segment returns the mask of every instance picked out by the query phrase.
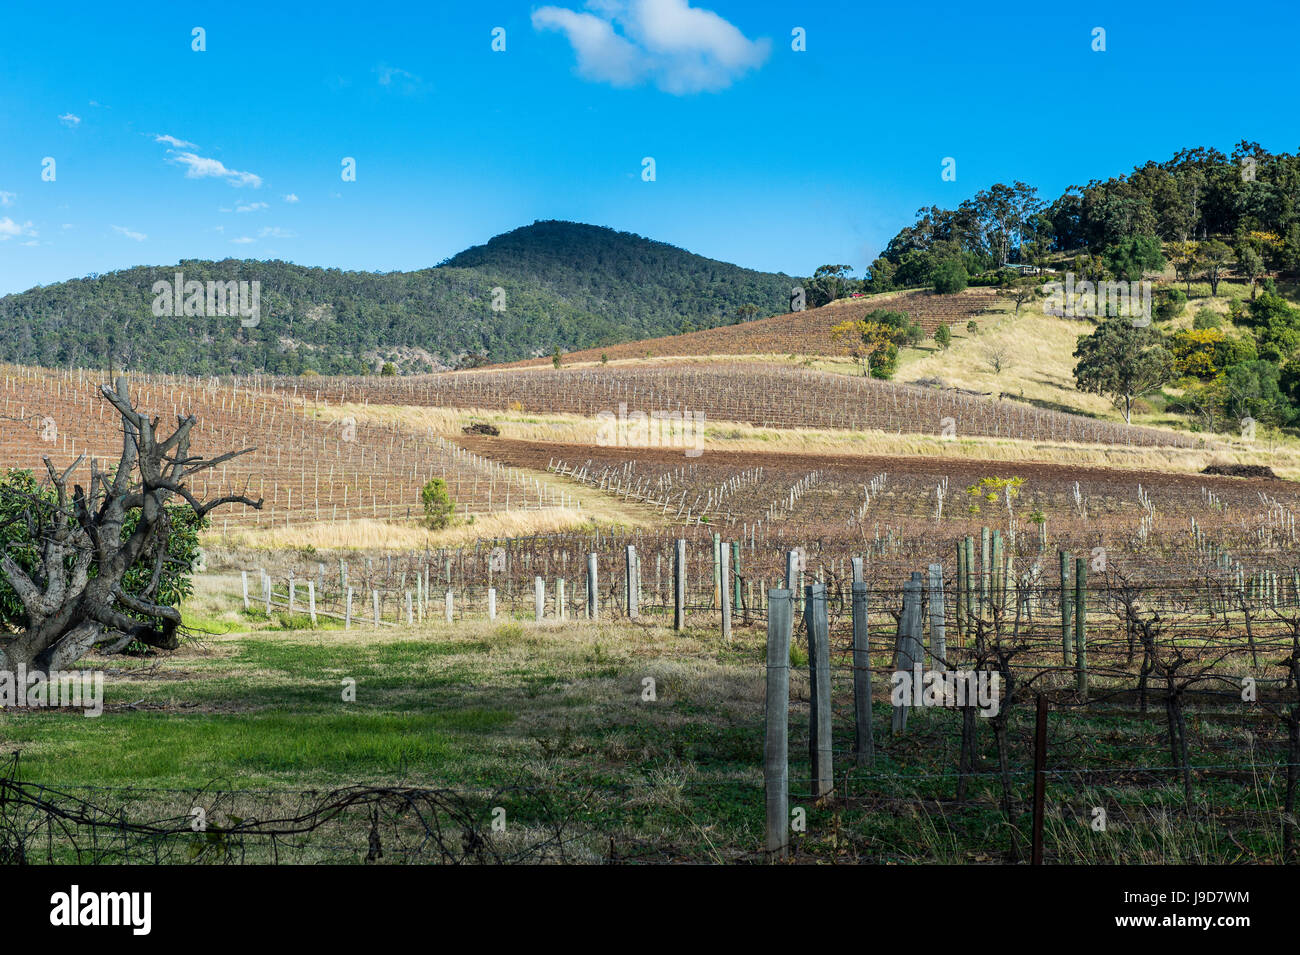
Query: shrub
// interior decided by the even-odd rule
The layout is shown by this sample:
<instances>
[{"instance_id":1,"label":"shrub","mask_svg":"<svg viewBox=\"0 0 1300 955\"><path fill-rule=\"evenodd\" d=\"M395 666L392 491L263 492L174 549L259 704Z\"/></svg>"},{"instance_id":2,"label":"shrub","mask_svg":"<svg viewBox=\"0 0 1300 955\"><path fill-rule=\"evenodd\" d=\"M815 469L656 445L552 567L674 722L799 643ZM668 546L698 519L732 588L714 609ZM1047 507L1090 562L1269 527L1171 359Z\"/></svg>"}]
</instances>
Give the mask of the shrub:
<instances>
[{"instance_id":1,"label":"shrub","mask_svg":"<svg viewBox=\"0 0 1300 955\"><path fill-rule=\"evenodd\" d=\"M1168 321L1183 314L1187 301L1187 295L1180 289L1171 287L1161 290L1157 295L1157 302L1155 308L1155 316L1158 321Z\"/></svg>"},{"instance_id":2,"label":"shrub","mask_svg":"<svg viewBox=\"0 0 1300 955\"><path fill-rule=\"evenodd\" d=\"M425 484L421 491L421 501L424 509L426 525L432 529L441 529L450 525L456 504L451 500L445 480L438 478L433 478Z\"/></svg>"},{"instance_id":3,"label":"shrub","mask_svg":"<svg viewBox=\"0 0 1300 955\"><path fill-rule=\"evenodd\" d=\"M934 334L934 340L945 351L950 347L952 336L949 327L945 324L940 324Z\"/></svg>"},{"instance_id":4,"label":"shrub","mask_svg":"<svg viewBox=\"0 0 1300 955\"><path fill-rule=\"evenodd\" d=\"M937 264L934 269L932 275L934 291L940 294L954 294L960 292L966 288L969 282L969 277L965 266L959 259L945 259Z\"/></svg>"},{"instance_id":5,"label":"shrub","mask_svg":"<svg viewBox=\"0 0 1300 955\"><path fill-rule=\"evenodd\" d=\"M1222 323L1222 317L1216 312L1208 308L1201 308L1197 312L1193 320L1193 328L1197 330L1216 329L1221 327Z\"/></svg>"}]
</instances>

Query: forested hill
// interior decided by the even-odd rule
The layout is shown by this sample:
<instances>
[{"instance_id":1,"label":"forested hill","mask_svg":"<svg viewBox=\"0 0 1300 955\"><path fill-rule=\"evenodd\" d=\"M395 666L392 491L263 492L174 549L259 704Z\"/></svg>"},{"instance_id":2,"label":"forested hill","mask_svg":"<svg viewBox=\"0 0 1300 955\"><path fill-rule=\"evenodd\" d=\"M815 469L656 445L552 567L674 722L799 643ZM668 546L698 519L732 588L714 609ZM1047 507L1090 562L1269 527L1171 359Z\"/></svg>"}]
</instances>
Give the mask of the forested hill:
<instances>
[{"instance_id":1,"label":"forested hill","mask_svg":"<svg viewBox=\"0 0 1300 955\"><path fill-rule=\"evenodd\" d=\"M759 317L787 310L792 278L748 270L628 233L577 223L547 221L514 230L432 268L411 272L369 273L299 266L280 261L186 260L174 265L141 267L59 283L0 298L0 361L42 365L103 367L111 353L115 365L136 370L198 374L265 372L285 374L374 372L390 361L401 373L432 370L480 360L504 361L670 334L734 322L741 306L754 306ZM153 283L172 280L179 271L187 282L260 281L260 318L253 327L244 327L238 317L155 316Z\"/></svg>"}]
</instances>

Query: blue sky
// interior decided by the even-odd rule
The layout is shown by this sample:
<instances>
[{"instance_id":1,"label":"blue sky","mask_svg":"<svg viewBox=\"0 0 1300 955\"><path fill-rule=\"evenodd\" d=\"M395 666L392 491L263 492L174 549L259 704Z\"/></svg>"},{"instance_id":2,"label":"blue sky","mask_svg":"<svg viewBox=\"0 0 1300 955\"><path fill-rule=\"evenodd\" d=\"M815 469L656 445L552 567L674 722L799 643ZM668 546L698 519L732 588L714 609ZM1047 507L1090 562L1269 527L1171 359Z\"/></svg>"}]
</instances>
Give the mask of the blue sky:
<instances>
[{"instance_id":1,"label":"blue sky","mask_svg":"<svg viewBox=\"0 0 1300 955\"><path fill-rule=\"evenodd\" d=\"M96 272L188 258L280 258L302 264L382 271L423 267L534 219L560 218L614 226L750 267L804 274L829 261L863 268L921 204L952 206L995 181L1028 180L1050 198L1067 185L1112 175L1194 144L1229 149L1243 138L1280 152L1296 150L1298 8L1281 2L1142 4L771 3L764 0L578 0L550 3L173 3L8 5L0 35L0 294ZM941 160L957 159L957 181L941 182ZM1106 52L1092 52L1092 29L1106 29ZM341 180L343 157L356 160L356 181ZM505 28L505 52L491 50L493 28ZM654 157L656 179L642 181L642 158ZM795 27L806 31L806 51L790 48ZM205 30L206 51L192 51L194 27ZM55 181L41 179L44 158L54 158Z\"/></svg>"}]
</instances>

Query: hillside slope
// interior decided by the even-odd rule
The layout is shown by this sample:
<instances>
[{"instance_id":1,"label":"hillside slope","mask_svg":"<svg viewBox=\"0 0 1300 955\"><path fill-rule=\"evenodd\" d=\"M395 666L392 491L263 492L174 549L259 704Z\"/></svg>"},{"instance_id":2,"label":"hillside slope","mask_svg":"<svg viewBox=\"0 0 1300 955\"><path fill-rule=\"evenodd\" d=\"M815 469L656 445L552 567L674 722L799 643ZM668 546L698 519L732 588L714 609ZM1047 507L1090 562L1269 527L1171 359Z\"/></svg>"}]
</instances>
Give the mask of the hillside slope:
<instances>
[{"instance_id":1,"label":"hillside slope","mask_svg":"<svg viewBox=\"0 0 1300 955\"><path fill-rule=\"evenodd\" d=\"M108 354L119 368L205 375L249 372L347 374L370 373L389 360L402 371L427 371L456 366L468 354L503 361L654 336L730 322L738 305L753 304L765 315L786 308L792 280L788 276L751 271L627 233L576 223L538 222L468 250L437 267L411 272L371 273L306 267L279 261L185 260L173 266L144 266L55 284L0 298L0 360L30 365L104 367ZM154 282L171 281L179 271L187 281L260 281L261 317L255 327L244 328L236 317L153 315ZM495 287L505 290L501 308L492 308Z\"/></svg>"},{"instance_id":2,"label":"hillside slope","mask_svg":"<svg viewBox=\"0 0 1300 955\"><path fill-rule=\"evenodd\" d=\"M874 309L904 310L930 334L941 324L960 329L996 305L996 296L990 288L972 288L956 295L938 295L926 290L888 293L856 299L842 299L818 308L686 333L576 351L562 356L566 364L646 358L671 357L776 355L831 356L843 354L843 349L831 339L831 329L841 322L858 319ZM546 365L550 359L516 361L517 366Z\"/></svg>"}]
</instances>

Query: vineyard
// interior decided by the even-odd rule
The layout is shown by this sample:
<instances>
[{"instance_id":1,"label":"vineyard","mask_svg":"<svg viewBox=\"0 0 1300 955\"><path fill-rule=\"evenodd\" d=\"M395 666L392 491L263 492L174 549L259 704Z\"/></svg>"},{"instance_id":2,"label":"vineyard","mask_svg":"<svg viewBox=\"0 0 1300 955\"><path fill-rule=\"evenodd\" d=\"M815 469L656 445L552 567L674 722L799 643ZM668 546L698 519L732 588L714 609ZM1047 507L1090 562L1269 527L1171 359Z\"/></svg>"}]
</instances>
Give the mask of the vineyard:
<instances>
[{"instance_id":1,"label":"vineyard","mask_svg":"<svg viewBox=\"0 0 1300 955\"><path fill-rule=\"evenodd\" d=\"M462 516L577 506L578 502L565 492L540 484L535 476L507 468L459 447L441 435L341 417L325 419L284 390L262 390L252 383L137 376L131 380L141 406L166 420L193 413L199 420L193 451L207 456L248 447L254 450L220 466L195 488L203 498L237 491L265 502L263 510L231 509L217 513L218 526L272 527L295 523L362 519L405 520L418 514L418 489L432 477L444 478ZM84 371L58 373L8 367L2 371L0 466L44 471L42 457L47 455L66 468L80 455L88 456L78 474L88 483L90 458L113 459L122 449L117 415L98 392L99 377Z\"/></svg>"},{"instance_id":2,"label":"vineyard","mask_svg":"<svg viewBox=\"0 0 1300 955\"><path fill-rule=\"evenodd\" d=\"M994 304L997 298L991 289L975 288L958 295L937 295L928 291L889 293L866 300L844 299L813 309L673 336L637 341L566 353L565 363L577 363L670 357L761 355L825 356L843 354L832 338L831 330L841 322L857 320L876 308L905 312L930 335L942 324L963 329L970 320L979 320ZM527 367L547 364L551 359L533 359L501 367Z\"/></svg>"},{"instance_id":3,"label":"vineyard","mask_svg":"<svg viewBox=\"0 0 1300 955\"><path fill-rule=\"evenodd\" d=\"M981 436L1135 447L1198 447L1199 439L1173 432L1106 422L1008 400L992 400L958 392L805 370L739 362L715 362L706 367L616 367L575 370L490 371L401 378L324 378L267 384L279 394L290 394L308 401L576 414L590 416L628 411L663 415L703 413L710 422L734 422L769 428L869 430L960 438Z\"/></svg>"}]
</instances>

